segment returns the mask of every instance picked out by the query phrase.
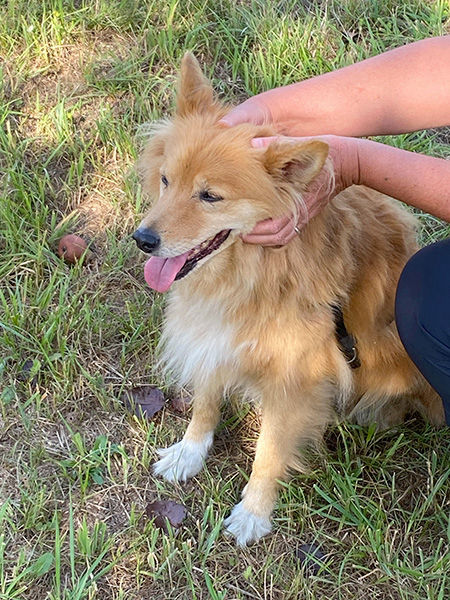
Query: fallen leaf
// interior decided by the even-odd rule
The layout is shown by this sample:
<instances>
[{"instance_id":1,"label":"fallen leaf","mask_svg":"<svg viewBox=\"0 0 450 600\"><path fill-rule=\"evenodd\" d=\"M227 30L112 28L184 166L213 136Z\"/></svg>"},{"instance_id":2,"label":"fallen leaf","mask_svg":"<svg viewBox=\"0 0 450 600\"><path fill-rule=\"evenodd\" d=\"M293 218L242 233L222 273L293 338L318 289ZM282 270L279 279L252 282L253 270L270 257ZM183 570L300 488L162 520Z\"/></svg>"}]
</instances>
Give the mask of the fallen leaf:
<instances>
[{"instance_id":1,"label":"fallen leaf","mask_svg":"<svg viewBox=\"0 0 450 600\"><path fill-rule=\"evenodd\" d=\"M149 518L154 519L154 524L167 533L168 529L167 522L169 522L173 529L177 530L181 525L185 517L187 512L185 507L171 500L159 500L148 504L146 509L146 513Z\"/></svg>"},{"instance_id":2,"label":"fallen leaf","mask_svg":"<svg viewBox=\"0 0 450 600\"><path fill-rule=\"evenodd\" d=\"M122 394L122 400L127 410L131 412L140 418L144 417L148 419L152 419L154 415L162 409L165 403L164 393L160 389L153 386L145 386L138 388L134 388Z\"/></svg>"},{"instance_id":3,"label":"fallen leaf","mask_svg":"<svg viewBox=\"0 0 450 600\"><path fill-rule=\"evenodd\" d=\"M300 563L304 568L306 573L309 575L317 575L321 567L323 567L327 559L327 555L322 552L319 547L313 544L301 544L296 550L295 554Z\"/></svg>"},{"instance_id":4,"label":"fallen leaf","mask_svg":"<svg viewBox=\"0 0 450 600\"><path fill-rule=\"evenodd\" d=\"M53 553L47 552L42 555L37 559L28 567L22 573L30 574L35 577L39 577L47 573L52 567L54 563L55 559Z\"/></svg>"},{"instance_id":5,"label":"fallen leaf","mask_svg":"<svg viewBox=\"0 0 450 600\"><path fill-rule=\"evenodd\" d=\"M171 399L171 405L174 411L185 414L188 411L191 404L191 398L187 395L183 395L181 396L177 396Z\"/></svg>"},{"instance_id":6,"label":"fallen leaf","mask_svg":"<svg viewBox=\"0 0 450 600\"><path fill-rule=\"evenodd\" d=\"M33 360L28 359L23 363L21 371L21 377L24 379L28 379L28 378L33 366Z\"/></svg>"},{"instance_id":7,"label":"fallen leaf","mask_svg":"<svg viewBox=\"0 0 450 600\"><path fill-rule=\"evenodd\" d=\"M37 385L38 380L37 377L37 372L40 370L41 364L37 359L33 360L27 359L23 364L20 372L18 378L22 381L28 381L33 390Z\"/></svg>"}]
</instances>

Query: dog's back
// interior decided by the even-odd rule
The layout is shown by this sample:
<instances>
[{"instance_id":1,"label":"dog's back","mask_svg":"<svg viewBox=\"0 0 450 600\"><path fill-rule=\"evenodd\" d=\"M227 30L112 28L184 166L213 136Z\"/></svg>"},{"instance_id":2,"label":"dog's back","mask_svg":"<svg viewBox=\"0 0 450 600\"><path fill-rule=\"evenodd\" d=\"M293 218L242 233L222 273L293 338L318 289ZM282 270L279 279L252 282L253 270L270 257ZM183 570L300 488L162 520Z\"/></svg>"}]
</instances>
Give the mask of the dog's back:
<instances>
[{"instance_id":1,"label":"dog's back","mask_svg":"<svg viewBox=\"0 0 450 600\"><path fill-rule=\"evenodd\" d=\"M428 420L437 426L443 424L443 414L440 399L420 374L408 356L399 338L395 323L394 307L397 284L402 270L408 259L417 249L415 218L397 202L375 191L359 186L354 186L344 191L333 201L330 216L324 214L318 227L327 227L333 231L337 226L331 222L338 220L341 233L338 254L343 261L342 268L345 274L342 283L346 288L343 297L343 313L346 327L356 339L360 367L353 370L353 390L344 409L347 414L351 411L352 417L361 423L376 422L381 429L402 422L407 413L417 410ZM311 236L316 237L317 233L311 230Z\"/></svg>"}]
</instances>

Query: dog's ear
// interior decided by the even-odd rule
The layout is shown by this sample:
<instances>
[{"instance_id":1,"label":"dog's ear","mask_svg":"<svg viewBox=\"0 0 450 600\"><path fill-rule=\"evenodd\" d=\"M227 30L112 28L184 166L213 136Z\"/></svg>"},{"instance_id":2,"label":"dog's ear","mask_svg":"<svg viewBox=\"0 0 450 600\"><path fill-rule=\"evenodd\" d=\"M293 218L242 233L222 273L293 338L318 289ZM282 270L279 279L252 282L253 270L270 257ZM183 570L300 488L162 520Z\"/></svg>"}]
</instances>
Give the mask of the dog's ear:
<instances>
[{"instance_id":1,"label":"dog's ear","mask_svg":"<svg viewBox=\"0 0 450 600\"><path fill-rule=\"evenodd\" d=\"M323 167L328 155L328 145L324 142L316 140L295 143L288 142L280 143L276 142L268 146L264 153L263 158L264 165L269 174L277 180L281 181L288 181L294 184L306 185L316 177Z\"/></svg>"},{"instance_id":2,"label":"dog's ear","mask_svg":"<svg viewBox=\"0 0 450 600\"><path fill-rule=\"evenodd\" d=\"M160 170L164 162L165 151L172 125L167 121L160 121L152 126L149 131L148 140L137 162L137 170L143 185L144 190L148 193L155 199L159 196L159 192L161 175Z\"/></svg>"},{"instance_id":3,"label":"dog's ear","mask_svg":"<svg viewBox=\"0 0 450 600\"><path fill-rule=\"evenodd\" d=\"M181 70L178 87L176 107L176 114L180 116L185 116L192 113L202 113L208 111L213 105L214 101L213 90L209 82L204 76L197 60L192 53L186 52L181 63Z\"/></svg>"}]
</instances>

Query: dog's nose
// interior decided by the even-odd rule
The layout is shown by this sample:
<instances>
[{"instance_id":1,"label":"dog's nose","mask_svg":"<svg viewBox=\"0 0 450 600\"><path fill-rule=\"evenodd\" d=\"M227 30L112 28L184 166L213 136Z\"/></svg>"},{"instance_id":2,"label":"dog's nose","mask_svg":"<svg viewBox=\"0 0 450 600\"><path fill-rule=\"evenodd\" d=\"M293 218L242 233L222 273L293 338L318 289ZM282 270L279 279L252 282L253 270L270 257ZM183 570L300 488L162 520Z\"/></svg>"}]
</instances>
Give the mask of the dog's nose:
<instances>
[{"instance_id":1,"label":"dog's nose","mask_svg":"<svg viewBox=\"0 0 450 600\"><path fill-rule=\"evenodd\" d=\"M132 237L136 242L137 246L145 253L152 253L160 244L160 238L158 234L153 230L148 228L142 229L138 228L132 235Z\"/></svg>"}]
</instances>

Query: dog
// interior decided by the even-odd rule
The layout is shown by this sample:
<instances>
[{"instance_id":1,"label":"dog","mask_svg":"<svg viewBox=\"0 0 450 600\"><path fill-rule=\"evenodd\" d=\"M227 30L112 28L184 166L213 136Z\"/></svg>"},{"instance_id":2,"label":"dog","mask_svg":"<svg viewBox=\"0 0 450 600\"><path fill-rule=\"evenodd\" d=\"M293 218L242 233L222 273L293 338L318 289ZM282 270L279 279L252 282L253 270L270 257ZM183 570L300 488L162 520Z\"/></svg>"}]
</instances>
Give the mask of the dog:
<instances>
[{"instance_id":1,"label":"dog","mask_svg":"<svg viewBox=\"0 0 450 600\"><path fill-rule=\"evenodd\" d=\"M256 541L271 531L271 516L277 497L277 483L292 468L305 470L302 446L319 443L328 424L346 415L363 424L375 421L383 428L402 422L407 412L414 408L435 426L445 423L441 401L410 360L399 339L394 320L394 297L398 278L408 258L417 250L415 224L412 215L384 195L357 185L339 194L284 247L275 248L246 244L240 238L263 219L296 212L306 188L327 164L328 145L318 140L296 143L275 143L263 149L251 147L251 138L274 133L269 128L247 124L226 128L217 123L229 109L217 100L195 57L188 53L183 57L174 117L156 125L139 161L144 189L155 201L133 236L139 248L151 256L144 268L145 279L156 291L169 292L161 341L162 361L180 385L193 387L193 415L182 441L160 452L153 472L172 482L188 480L200 471L213 442L223 394L236 388L262 403L262 422L251 475L239 501L224 524L240 546Z\"/></svg>"}]
</instances>

